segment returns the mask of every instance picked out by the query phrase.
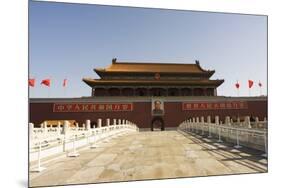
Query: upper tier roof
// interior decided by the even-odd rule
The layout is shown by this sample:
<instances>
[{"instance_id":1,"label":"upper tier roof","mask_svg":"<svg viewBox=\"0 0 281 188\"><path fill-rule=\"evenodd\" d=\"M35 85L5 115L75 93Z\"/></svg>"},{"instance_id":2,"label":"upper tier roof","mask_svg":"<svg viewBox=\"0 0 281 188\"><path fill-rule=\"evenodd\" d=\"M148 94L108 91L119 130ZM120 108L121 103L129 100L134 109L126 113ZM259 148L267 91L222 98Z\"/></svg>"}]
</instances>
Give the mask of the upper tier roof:
<instances>
[{"instance_id":1,"label":"upper tier roof","mask_svg":"<svg viewBox=\"0 0 281 188\"><path fill-rule=\"evenodd\" d=\"M196 60L194 64L188 64L168 63L153 63L133 62L119 62L118 63L116 59L113 59L111 65L106 68L100 68L94 69L98 75L102 76L103 75L107 73L159 73L179 73L190 74L188 73L195 74L207 74L211 76L215 71L206 70L202 69L199 63L200 62Z\"/></svg>"}]
</instances>

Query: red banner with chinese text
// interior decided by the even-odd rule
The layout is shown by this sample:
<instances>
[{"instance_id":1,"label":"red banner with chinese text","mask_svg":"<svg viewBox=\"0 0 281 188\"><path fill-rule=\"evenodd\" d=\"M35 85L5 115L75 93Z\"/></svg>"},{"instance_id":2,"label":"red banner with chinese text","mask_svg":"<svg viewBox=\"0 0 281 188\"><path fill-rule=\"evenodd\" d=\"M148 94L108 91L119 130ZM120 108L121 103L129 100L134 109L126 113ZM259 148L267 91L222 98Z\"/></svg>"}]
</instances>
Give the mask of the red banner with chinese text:
<instances>
[{"instance_id":1,"label":"red banner with chinese text","mask_svg":"<svg viewBox=\"0 0 281 188\"><path fill-rule=\"evenodd\" d=\"M131 103L56 103L54 104L53 105L53 112L113 112L128 111L132 111L133 109L133 104Z\"/></svg>"},{"instance_id":2,"label":"red banner with chinese text","mask_svg":"<svg viewBox=\"0 0 281 188\"><path fill-rule=\"evenodd\" d=\"M182 110L219 110L236 109L246 109L248 108L247 103L246 101L227 101L223 102L183 102L182 105Z\"/></svg>"}]
</instances>

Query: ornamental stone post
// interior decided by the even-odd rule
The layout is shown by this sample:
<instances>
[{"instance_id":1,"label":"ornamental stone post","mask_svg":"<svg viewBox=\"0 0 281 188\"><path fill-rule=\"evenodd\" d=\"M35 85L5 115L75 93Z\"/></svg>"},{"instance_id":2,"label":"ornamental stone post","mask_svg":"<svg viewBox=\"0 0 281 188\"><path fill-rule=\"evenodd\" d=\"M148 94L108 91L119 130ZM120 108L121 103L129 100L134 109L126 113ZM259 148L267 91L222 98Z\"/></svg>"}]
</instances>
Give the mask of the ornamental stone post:
<instances>
[{"instance_id":1,"label":"ornamental stone post","mask_svg":"<svg viewBox=\"0 0 281 188\"><path fill-rule=\"evenodd\" d=\"M118 119L118 125L121 125L121 119Z\"/></svg>"},{"instance_id":2,"label":"ornamental stone post","mask_svg":"<svg viewBox=\"0 0 281 188\"><path fill-rule=\"evenodd\" d=\"M201 123L204 123L204 118L205 117L201 116Z\"/></svg>"},{"instance_id":3,"label":"ornamental stone post","mask_svg":"<svg viewBox=\"0 0 281 188\"><path fill-rule=\"evenodd\" d=\"M106 126L110 126L110 119L108 117L106 120Z\"/></svg>"},{"instance_id":4,"label":"ornamental stone post","mask_svg":"<svg viewBox=\"0 0 281 188\"><path fill-rule=\"evenodd\" d=\"M210 124L211 122L211 116L209 114L207 117L207 123Z\"/></svg>"},{"instance_id":5,"label":"ornamental stone post","mask_svg":"<svg viewBox=\"0 0 281 188\"><path fill-rule=\"evenodd\" d=\"M86 130L88 130L88 132L91 128L91 121L90 120L86 120L85 124L86 122Z\"/></svg>"},{"instance_id":6,"label":"ornamental stone post","mask_svg":"<svg viewBox=\"0 0 281 188\"><path fill-rule=\"evenodd\" d=\"M225 123L227 126L230 125L230 118L231 117L227 116L225 118Z\"/></svg>"},{"instance_id":7,"label":"ornamental stone post","mask_svg":"<svg viewBox=\"0 0 281 188\"><path fill-rule=\"evenodd\" d=\"M33 133L34 125L33 123L29 123L29 135L30 141L33 137Z\"/></svg>"},{"instance_id":8,"label":"ornamental stone post","mask_svg":"<svg viewBox=\"0 0 281 188\"><path fill-rule=\"evenodd\" d=\"M45 120L44 125L44 133L47 134L48 133L47 122Z\"/></svg>"},{"instance_id":9,"label":"ornamental stone post","mask_svg":"<svg viewBox=\"0 0 281 188\"><path fill-rule=\"evenodd\" d=\"M69 122L68 121L64 121L63 126L62 134L66 135L68 130L69 124Z\"/></svg>"},{"instance_id":10,"label":"ornamental stone post","mask_svg":"<svg viewBox=\"0 0 281 188\"><path fill-rule=\"evenodd\" d=\"M257 128L259 124L259 118L257 117L255 117L255 124Z\"/></svg>"},{"instance_id":11,"label":"ornamental stone post","mask_svg":"<svg viewBox=\"0 0 281 188\"><path fill-rule=\"evenodd\" d=\"M113 119L113 125L116 125L116 119Z\"/></svg>"},{"instance_id":12,"label":"ornamental stone post","mask_svg":"<svg viewBox=\"0 0 281 188\"><path fill-rule=\"evenodd\" d=\"M240 117L238 115L237 120L237 122L240 126Z\"/></svg>"},{"instance_id":13,"label":"ornamental stone post","mask_svg":"<svg viewBox=\"0 0 281 188\"><path fill-rule=\"evenodd\" d=\"M219 116L215 116L215 124L218 125L219 125Z\"/></svg>"},{"instance_id":14,"label":"ornamental stone post","mask_svg":"<svg viewBox=\"0 0 281 188\"><path fill-rule=\"evenodd\" d=\"M97 126L98 128L102 127L102 119L99 118L97 122Z\"/></svg>"},{"instance_id":15,"label":"ornamental stone post","mask_svg":"<svg viewBox=\"0 0 281 188\"><path fill-rule=\"evenodd\" d=\"M61 133L61 123L62 122L58 121L57 130L59 136Z\"/></svg>"},{"instance_id":16,"label":"ornamental stone post","mask_svg":"<svg viewBox=\"0 0 281 188\"><path fill-rule=\"evenodd\" d=\"M244 123L247 128L251 128L250 119L250 117L248 116L246 116L244 122Z\"/></svg>"}]
</instances>

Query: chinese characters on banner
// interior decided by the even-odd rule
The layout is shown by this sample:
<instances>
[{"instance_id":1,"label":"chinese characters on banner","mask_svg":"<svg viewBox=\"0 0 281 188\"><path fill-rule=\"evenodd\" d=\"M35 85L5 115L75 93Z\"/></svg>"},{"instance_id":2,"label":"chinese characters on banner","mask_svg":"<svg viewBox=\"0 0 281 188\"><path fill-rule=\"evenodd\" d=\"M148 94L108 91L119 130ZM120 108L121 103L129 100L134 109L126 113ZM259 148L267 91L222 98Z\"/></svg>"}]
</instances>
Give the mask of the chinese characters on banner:
<instances>
[{"instance_id":1,"label":"chinese characters on banner","mask_svg":"<svg viewBox=\"0 0 281 188\"><path fill-rule=\"evenodd\" d=\"M247 102L243 101L227 101L225 102L183 102L182 105L182 110L218 110L235 109L248 109Z\"/></svg>"},{"instance_id":2,"label":"chinese characters on banner","mask_svg":"<svg viewBox=\"0 0 281 188\"><path fill-rule=\"evenodd\" d=\"M54 104L53 105L53 112L102 112L127 111L132 111L133 109L133 104L131 103L56 103Z\"/></svg>"}]
</instances>

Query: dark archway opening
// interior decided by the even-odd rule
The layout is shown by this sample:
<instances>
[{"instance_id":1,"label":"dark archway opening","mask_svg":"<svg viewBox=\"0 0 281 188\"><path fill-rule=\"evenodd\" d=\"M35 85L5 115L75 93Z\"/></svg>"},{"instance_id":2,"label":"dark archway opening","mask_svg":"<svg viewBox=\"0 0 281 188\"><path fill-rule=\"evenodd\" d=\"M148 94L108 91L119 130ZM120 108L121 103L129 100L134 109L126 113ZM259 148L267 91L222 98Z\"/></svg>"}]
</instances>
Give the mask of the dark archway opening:
<instances>
[{"instance_id":1,"label":"dark archway opening","mask_svg":"<svg viewBox=\"0 0 281 188\"><path fill-rule=\"evenodd\" d=\"M154 129L161 129L159 130L163 131L165 130L164 119L163 121L162 117L155 117L151 122L151 131L154 131Z\"/></svg>"}]
</instances>

